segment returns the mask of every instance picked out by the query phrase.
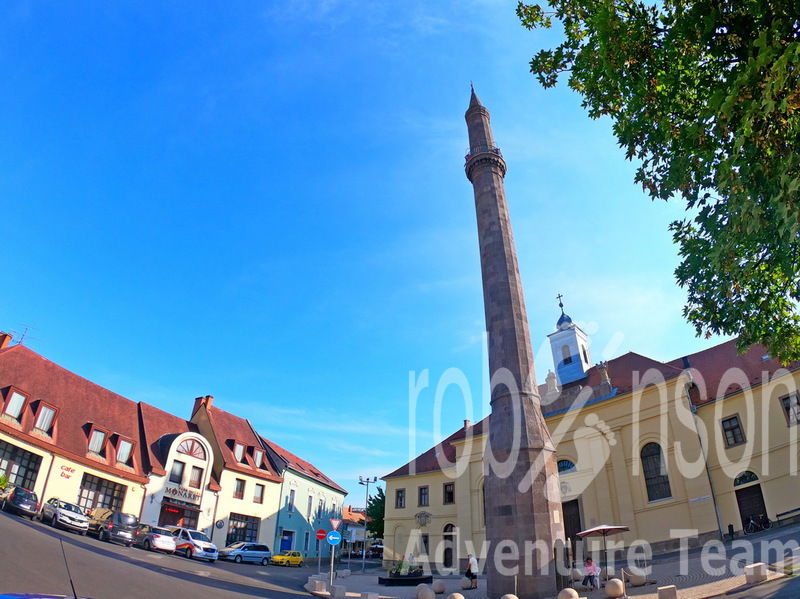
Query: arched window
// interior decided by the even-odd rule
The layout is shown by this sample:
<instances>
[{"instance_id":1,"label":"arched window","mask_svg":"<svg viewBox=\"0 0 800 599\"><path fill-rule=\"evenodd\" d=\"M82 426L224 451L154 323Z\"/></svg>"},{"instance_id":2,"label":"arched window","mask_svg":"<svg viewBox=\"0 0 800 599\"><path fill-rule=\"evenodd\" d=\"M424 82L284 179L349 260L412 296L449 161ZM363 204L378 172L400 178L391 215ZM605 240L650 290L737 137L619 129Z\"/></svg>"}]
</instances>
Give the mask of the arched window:
<instances>
[{"instance_id":1,"label":"arched window","mask_svg":"<svg viewBox=\"0 0 800 599\"><path fill-rule=\"evenodd\" d=\"M567 459L562 459L557 462L559 474L569 473L577 471L574 463Z\"/></svg>"},{"instance_id":2,"label":"arched window","mask_svg":"<svg viewBox=\"0 0 800 599\"><path fill-rule=\"evenodd\" d=\"M644 474L647 492L649 501L653 501L668 498L672 496L666 467L661 447L656 443L648 443L641 449L641 458Z\"/></svg>"},{"instance_id":3,"label":"arched window","mask_svg":"<svg viewBox=\"0 0 800 599\"><path fill-rule=\"evenodd\" d=\"M755 482L759 480L757 475L750 471L745 471L739 475L734 479L733 486L738 486Z\"/></svg>"},{"instance_id":4,"label":"arched window","mask_svg":"<svg viewBox=\"0 0 800 599\"><path fill-rule=\"evenodd\" d=\"M561 349L562 356L562 360L563 364L572 364L572 358L569 347L568 345L563 345Z\"/></svg>"},{"instance_id":5,"label":"arched window","mask_svg":"<svg viewBox=\"0 0 800 599\"><path fill-rule=\"evenodd\" d=\"M178 454L179 453L185 454L205 461L206 457L205 451L201 444L196 439L186 439L181 442L177 449Z\"/></svg>"}]
</instances>

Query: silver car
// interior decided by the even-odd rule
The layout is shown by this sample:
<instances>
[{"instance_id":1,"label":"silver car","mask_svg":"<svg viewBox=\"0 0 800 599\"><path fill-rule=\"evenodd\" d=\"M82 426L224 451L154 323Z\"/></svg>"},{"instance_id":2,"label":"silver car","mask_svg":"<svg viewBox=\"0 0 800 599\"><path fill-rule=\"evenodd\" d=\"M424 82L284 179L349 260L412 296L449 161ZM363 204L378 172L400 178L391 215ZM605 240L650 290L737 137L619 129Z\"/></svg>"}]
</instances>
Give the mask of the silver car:
<instances>
[{"instance_id":1,"label":"silver car","mask_svg":"<svg viewBox=\"0 0 800 599\"><path fill-rule=\"evenodd\" d=\"M176 548L176 539L169 529L147 524L139 524L136 531L134 544L141 547L146 550L160 550L171 554L175 552Z\"/></svg>"},{"instance_id":2,"label":"silver car","mask_svg":"<svg viewBox=\"0 0 800 599\"><path fill-rule=\"evenodd\" d=\"M224 548L219 551L219 558L233 561L240 564L244 561L259 563L266 565L270 564L271 554L270 550L267 545L256 543L240 542L236 542Z\"/></svg>"},{"instance_id":3,"label":"silver car","mask_svg":"<svg viewBox=\"0 0 800 599\"><path fill-rule=\"evenodd\" d=\"M61 527L78 532L82 535L86 536L89 526L89 522L88 518L84 513L81 507L75 504L67 502L53 496L42 507L40 517L42 521L48 522L55 528Z\"/></svg>"}]
</instances>

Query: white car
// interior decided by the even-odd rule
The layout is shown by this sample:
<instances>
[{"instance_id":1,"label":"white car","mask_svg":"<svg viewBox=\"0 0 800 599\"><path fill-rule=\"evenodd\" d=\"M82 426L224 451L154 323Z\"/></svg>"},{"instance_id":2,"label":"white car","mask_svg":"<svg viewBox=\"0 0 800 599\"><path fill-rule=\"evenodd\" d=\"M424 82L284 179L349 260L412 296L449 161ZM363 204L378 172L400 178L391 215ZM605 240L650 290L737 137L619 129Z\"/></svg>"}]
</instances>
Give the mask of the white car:
<instances>
[{"instance_id":1,"label":"white car","mask_svg":"<svg viewBox=\"0 0 800 599\"><path fill-rule=\"evenodd\" d=\"M173 526L166 527L176 538L176 552L181 553L186 557L190 559L194 557L205 559L212 563L218 558L218 550L205 533L196 530Z\"/></svg>"},{"instance_id":2,"label":"white car","mask_svg":"<svg viewBox=\"0 0 800 599\"><path fill-rule=\"evenodd\" d=\"M89 520L80 506L53 497L46 502L42 507L40 517L42 521L49 522L54 528L63 527L77 532L85 536L89 527Z\"/></svg>"}]
</instances>

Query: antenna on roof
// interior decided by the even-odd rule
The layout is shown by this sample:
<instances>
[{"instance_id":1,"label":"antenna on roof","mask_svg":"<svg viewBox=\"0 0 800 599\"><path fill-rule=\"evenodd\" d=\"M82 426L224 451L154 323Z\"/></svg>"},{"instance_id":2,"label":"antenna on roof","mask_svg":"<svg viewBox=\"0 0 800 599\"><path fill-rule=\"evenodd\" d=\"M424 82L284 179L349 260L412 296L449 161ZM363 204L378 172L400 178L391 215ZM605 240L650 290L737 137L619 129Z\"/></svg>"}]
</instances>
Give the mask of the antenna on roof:
<instances>
[{"instance_id":1,"label":"antenna on roof","mask_svg":"<svg viewBox=\"0 0 800 599\"><path fill-rule=\"evenodd\" d=\"M11 332L13 337L18 337L17 342L18 345L23 345L23 342L28 335L29 330L38 330L34 328L24 324L20 323L19 327L20 326L24 328L24 330L21 334L19 331L12 330ZM29 339L38 340L36 337L31 337Z\"/></svg>"}]
</instances>

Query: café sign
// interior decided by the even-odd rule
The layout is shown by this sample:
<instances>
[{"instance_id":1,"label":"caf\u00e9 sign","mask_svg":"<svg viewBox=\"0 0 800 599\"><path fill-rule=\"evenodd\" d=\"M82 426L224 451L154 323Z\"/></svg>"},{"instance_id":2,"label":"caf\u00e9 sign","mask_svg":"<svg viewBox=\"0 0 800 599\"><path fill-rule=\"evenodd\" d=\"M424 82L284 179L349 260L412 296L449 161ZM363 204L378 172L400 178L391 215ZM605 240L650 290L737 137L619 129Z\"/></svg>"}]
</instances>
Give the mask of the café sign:
<instances>
[{"instance_id":1,"label":"caf\u00e9 sign","mask_svg":"<svg viewBox=\"0 0 800 599\"><path fill-rule=\"evenodd\" d=\"M201 501L201 495L180 485L168 484L164 490L164 496L168 498L172 498L195 504L199 504Z\"/></svg>"}]
</instances>

